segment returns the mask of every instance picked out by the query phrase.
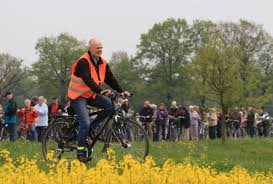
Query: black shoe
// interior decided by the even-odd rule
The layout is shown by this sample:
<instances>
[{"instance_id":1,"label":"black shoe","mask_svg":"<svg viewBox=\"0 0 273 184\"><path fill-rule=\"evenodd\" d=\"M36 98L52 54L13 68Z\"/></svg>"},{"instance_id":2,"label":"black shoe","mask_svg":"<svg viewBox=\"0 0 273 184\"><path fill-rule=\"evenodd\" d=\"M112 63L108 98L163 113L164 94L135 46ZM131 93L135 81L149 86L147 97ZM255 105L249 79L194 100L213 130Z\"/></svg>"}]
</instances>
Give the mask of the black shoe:
<instances>
[{"instance_id":1,"label":"black shoe","mask_svg":"<svg viewBox=\"0 0 273 184\"><path fill-rule=\"evenodd\" d=\"M77 155L77 159L81 162L83 163L87 163L87 162L91 161L91 159L87 157L85 156L87 155Z\"/></svg>"},{"instance_id":2,"label":"black shoe","mask_svg":"<svg viewBox=\"0 0 273 184\"><path fill-rule=\"evenodd\" d=\"M86 163L92 159L88 157L87 156L86 151L77 151L77 158L80 162L85 163Z\"/></svg>"}]
</instances>

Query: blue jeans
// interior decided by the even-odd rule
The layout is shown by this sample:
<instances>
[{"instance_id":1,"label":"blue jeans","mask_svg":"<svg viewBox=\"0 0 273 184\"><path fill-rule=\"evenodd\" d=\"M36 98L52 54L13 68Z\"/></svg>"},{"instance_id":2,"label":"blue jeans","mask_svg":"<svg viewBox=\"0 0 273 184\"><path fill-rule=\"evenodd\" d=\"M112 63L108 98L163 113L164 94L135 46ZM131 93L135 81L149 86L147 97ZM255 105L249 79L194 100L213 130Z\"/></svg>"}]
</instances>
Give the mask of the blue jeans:
<instances>
[{"instance_id":1,"label":"blue jeans","mask_svg":"<svg viewBox=\"0 0 273 184\"><path fill-rule=\"evenodd\" d=\"M8 123L8 125L7 129L9 134L10 140L11 141L15 141L17 137L16 124L17 123Z\"/></svg>"},{"instance_id":2,"label":"blue jeans","mask_svg":"<svg viewBox=\"0 0 273 184\"><path fill-rule=\"evenodd\" d=\"M72 106L77 116L79 123L78 145L78 147L84 147L86 143L86 138L89 132L90 124L89 113L86 106L88 105L103 109L114 109L114 107L111 101L108 97L98 94L97 94L95 99L88 99L81 97L78 98L72 101ZM92 123L90 128L95 129L111 112L110 110L109 112L99 113Z\"/></svg>"},{"instance_id":3,"label":"blue jeans","mask_svg":"<svg viewBox=\"0 0 273 184\"><path fill-rule=\"evenodd\" d=\"M29 129L27 137L28 140L35 141L37 140L36 127L35 125L29 125Z\"/></svg>"}]
</instances>

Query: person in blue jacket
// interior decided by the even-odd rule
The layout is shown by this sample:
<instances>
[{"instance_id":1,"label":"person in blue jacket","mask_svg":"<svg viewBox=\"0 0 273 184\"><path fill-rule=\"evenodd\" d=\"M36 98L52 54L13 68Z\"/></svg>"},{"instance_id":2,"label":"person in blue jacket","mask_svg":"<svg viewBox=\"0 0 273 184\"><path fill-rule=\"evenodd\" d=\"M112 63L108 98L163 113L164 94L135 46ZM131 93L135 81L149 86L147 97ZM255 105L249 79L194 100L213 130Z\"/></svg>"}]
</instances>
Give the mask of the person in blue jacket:
<instances>
[{"instance_id":1,"label":"person in blue jacket","mask_svg":"<svg viewBox=\"0 0 273 184\"><path fill-rule=\"evenodd\" d=\"M6 100L6 102L3 107L4 115L4 120L5 124L8 124L8 130L10 138L10 141L15 141L17 137L16 126L16 117L17 105L15 101L11 92L7 92L5 96Z\"/></svg>"}]
</instances>

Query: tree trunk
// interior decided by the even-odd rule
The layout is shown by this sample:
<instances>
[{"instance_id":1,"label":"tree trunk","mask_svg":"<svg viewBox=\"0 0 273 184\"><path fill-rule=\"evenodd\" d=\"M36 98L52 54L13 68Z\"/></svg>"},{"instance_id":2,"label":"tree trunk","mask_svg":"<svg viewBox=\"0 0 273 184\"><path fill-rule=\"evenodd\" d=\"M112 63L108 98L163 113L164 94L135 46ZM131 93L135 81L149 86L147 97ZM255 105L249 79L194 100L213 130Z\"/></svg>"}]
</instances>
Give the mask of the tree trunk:
<instances>
[{"instance_id":1,"label":"tree trunk","mask_svg":"<svg viewBox=\"0 0 273 184\"><path fill-rule=\"evenodd\" d=\"M223 108L222 106L222 114L221 129L221 137L223 142L227 141L226 140L226 125L225 118L227 113L224 106Z\"/></svg>"},{"instance_id":2,"label":"tree trunk","mask_svg":"<svg viewBox=\"0 0 273 184\"><path fill-rule=\"evenodd\" d=\"M225 118L228 112L228 108L227 107L224 103L223 100L224 102L223 97L223 95L221 95L221 100L220 98L221 104L222 113L221 128L221 137L223 142L227 141L226 140L226 122Z\"/></svg>"}]
</instances>

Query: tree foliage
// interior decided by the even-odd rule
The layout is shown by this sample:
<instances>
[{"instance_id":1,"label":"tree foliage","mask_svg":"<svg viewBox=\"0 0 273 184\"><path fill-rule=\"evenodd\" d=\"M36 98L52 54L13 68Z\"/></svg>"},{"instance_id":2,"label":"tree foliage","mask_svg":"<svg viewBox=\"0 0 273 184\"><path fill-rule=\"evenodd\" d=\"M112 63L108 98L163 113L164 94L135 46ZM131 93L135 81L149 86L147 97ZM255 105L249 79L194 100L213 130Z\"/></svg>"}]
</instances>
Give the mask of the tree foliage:
<instances>
[{"instance_id":1,"label":"tree foliage","mask_svg":"<svg viewBox=\"0 0 273 184\"><path fill-rule=\"evenodd\" d=\"M37 79L37 86L38 84L44 93L46 90L48 96L59 96L62 102L64 102L66 95L69 81L70 81L71 70L71 66L74 61L84 52L84 43L69 35L64 32L56 37L50 36L52 37L43 37L39 39L35 47L39 56L39 60L32 65L33 74Z\"/></svg>"},{"instance_id":2,"label":"tree foliage","mask_svg":"<svg viewBox=\"0 0 273 184\"><path fill-rule=\"evenodd\" d=\"M0 77L0 96L1 96L0 100L1 102L2 98L7 91L12 91L17 86L20 81L26 77L26 74L27 68L22 65L22 63L23 61L8 54L0 54L0 72L1 70Z\"/></svg>"}]
</instances>

